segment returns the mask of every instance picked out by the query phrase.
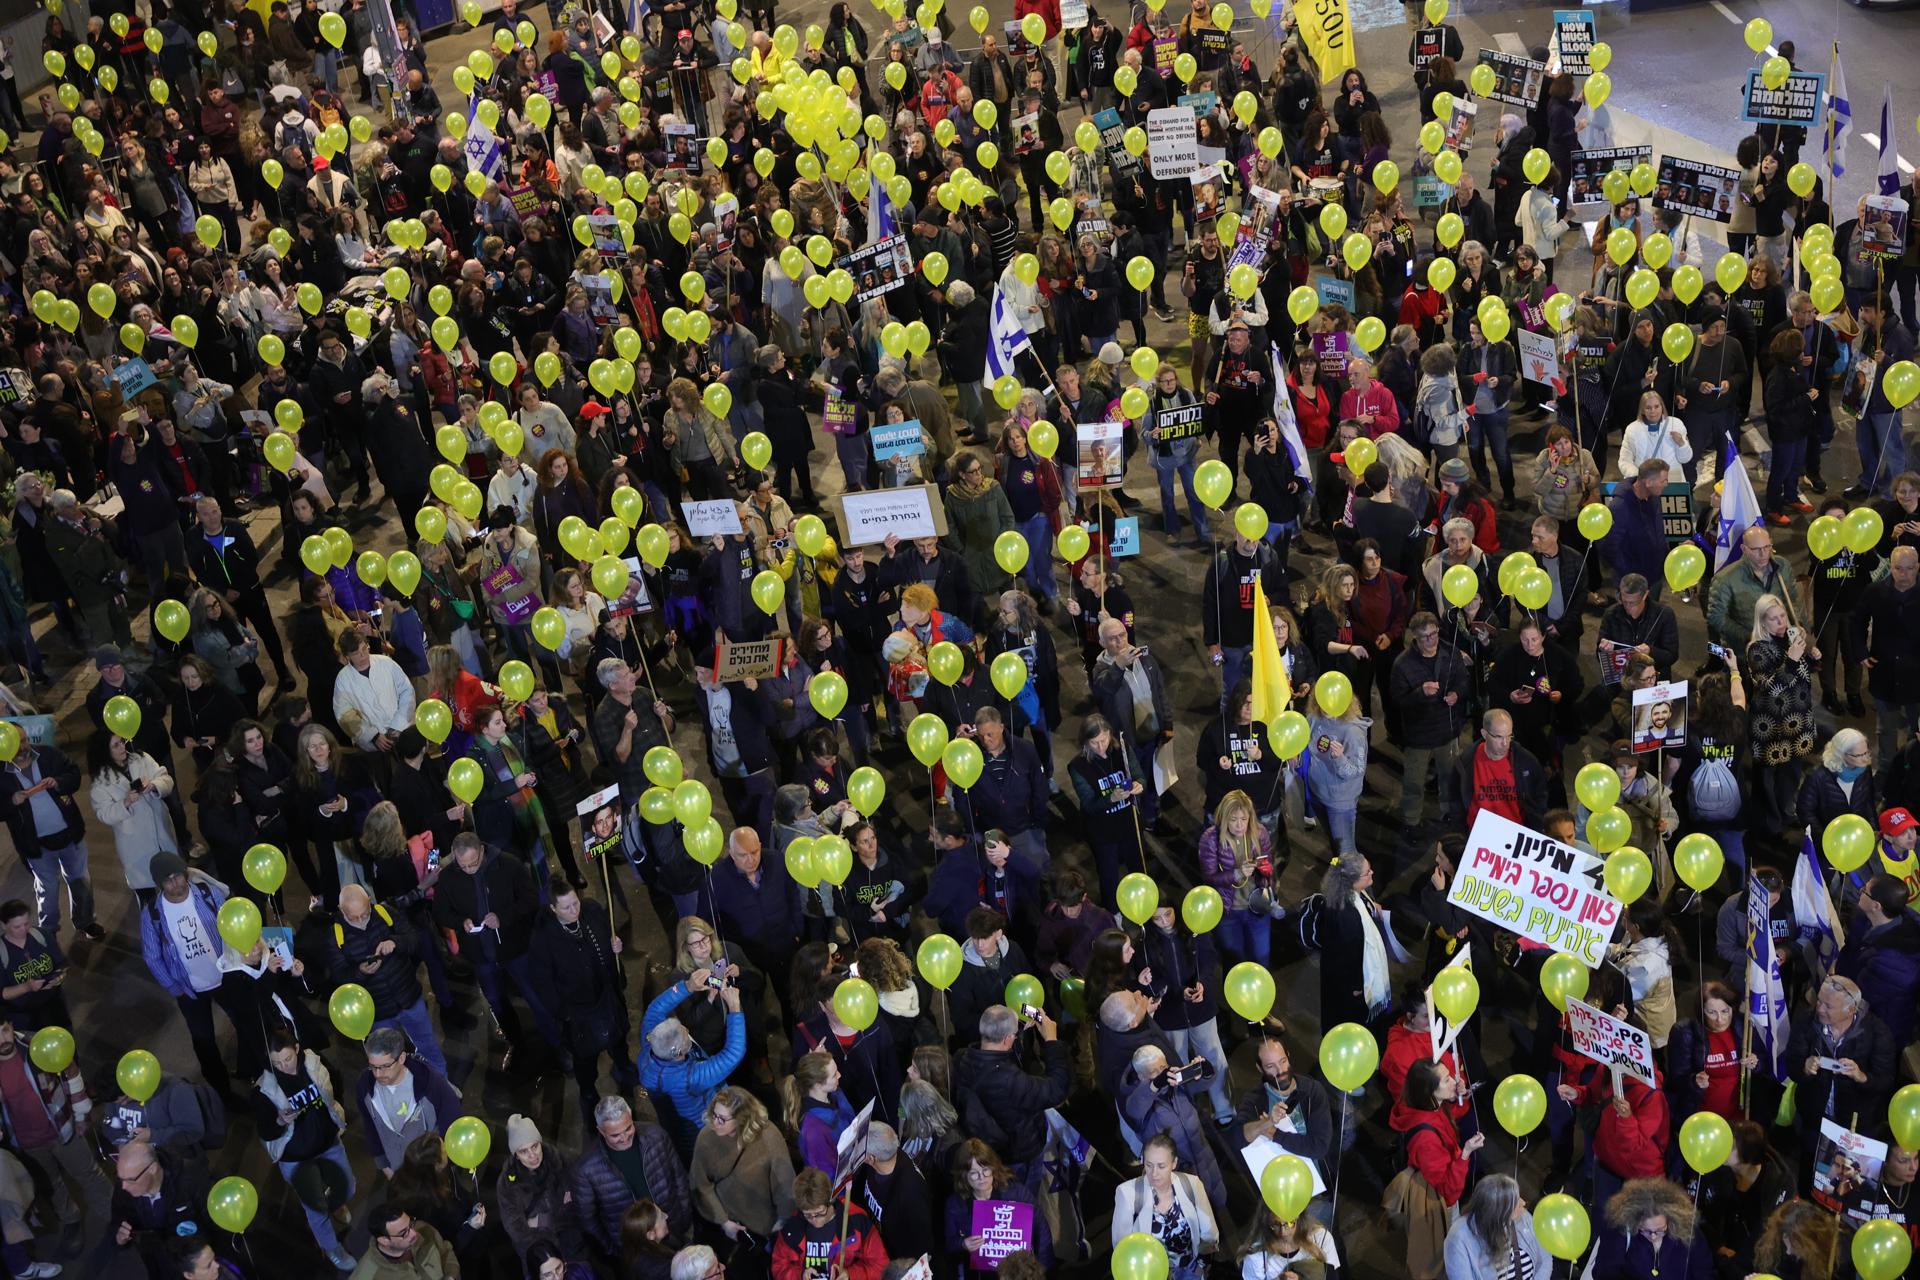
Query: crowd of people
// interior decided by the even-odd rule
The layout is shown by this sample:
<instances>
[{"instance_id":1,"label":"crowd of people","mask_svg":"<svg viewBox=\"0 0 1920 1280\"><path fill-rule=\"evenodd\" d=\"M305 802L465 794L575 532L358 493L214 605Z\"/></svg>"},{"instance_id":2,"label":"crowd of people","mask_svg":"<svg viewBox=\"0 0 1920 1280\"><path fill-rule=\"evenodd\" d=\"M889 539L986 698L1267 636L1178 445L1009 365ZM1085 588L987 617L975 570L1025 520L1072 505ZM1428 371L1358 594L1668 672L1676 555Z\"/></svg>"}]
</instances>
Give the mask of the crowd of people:
<instances>
[{"instance_id":1,"label":"crowd of people","mask_svg":"<svg viewBox=\"0 0 1920 1280\"><path fill-rule=\"evenodd\" d=\"M1 67L0 160L0 436L9 482L0 628L14 670L0 727L0 811L34 892L0 903L0 1262L19 1280L77 1273L219 1280L336 1269L360 1280L872 1280L973 1274L1327 1280L1384 1256L1410 1276L1526 1280L1587 1254L1596 1280L1907 1273L1920 1101L1903 1090L1920 1004L1920 475L1907 464L1918 238L1833 215L1790 127L1747 138L1722 257L1636 167L1573 187L1575 155L1614 144L1603 89L1550 61L1531 104L1469 67L1442 0L1416 15L1402 100L1205 0L1064 24L1057 0L1015 0L1011 20L901 4L795 29L765 0L459 9L459 34L427 46L409 5L153 2L45 16L46 88L30 111ZM1582 964L1452 895L1479 822L1523 826L1604 883L1619 923ZM1572 996L1646 1039L1644 1073L1574 1051ZM1192 105L1197 171L1156 178L1146 114ZM1450 107L1477 97L1497 120L1486 181L1462 167ZM1394 1230L1357 1238L1370 1199Z\"/></svg>"}]
</instances>

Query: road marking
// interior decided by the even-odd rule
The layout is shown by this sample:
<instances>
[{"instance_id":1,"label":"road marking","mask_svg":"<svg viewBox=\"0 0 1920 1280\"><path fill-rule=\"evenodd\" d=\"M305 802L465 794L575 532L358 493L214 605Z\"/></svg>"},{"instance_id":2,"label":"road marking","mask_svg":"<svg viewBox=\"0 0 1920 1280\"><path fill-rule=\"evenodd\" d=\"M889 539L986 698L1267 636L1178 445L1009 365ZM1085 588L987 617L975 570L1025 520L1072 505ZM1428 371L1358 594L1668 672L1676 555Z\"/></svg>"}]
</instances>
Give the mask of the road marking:
<instances>
[{"instance_id":1,"label":"road marking","mask_svg":"<svg viewBox=\"0 0 1920 1280\"><path fill-rule=\"evenodd\" d=\"M1511 55L1522 56L1527 56L1527 47L1517 32L1500 32L1493 37L1500 51Z\"/></svg>"},{"instance_id":2,"label":"road marking","mask_svg":"<svg viewBox=\"0 0 1920 1280\"><path fill-rule=\"evenodd\" d=\"M1734 25L1744 27L1745 23L1721 0L1712 0L1712 7L1728 21Z\"/></svg>"},{"instance_id":3,"label":"road marking","mask_svg":"<svg viewBox=\"0 0 1920 1280\"><path fill-rule=\"evenodd\" d=\"M1896 163L1901 171L1910 174L1915 172L1915 166L1902 156L1896 154ZM1878 150L1880 144L1880 140L1877 134L1868 132L1859 135L1862 141Z\"/></svg>"}]
</instances>

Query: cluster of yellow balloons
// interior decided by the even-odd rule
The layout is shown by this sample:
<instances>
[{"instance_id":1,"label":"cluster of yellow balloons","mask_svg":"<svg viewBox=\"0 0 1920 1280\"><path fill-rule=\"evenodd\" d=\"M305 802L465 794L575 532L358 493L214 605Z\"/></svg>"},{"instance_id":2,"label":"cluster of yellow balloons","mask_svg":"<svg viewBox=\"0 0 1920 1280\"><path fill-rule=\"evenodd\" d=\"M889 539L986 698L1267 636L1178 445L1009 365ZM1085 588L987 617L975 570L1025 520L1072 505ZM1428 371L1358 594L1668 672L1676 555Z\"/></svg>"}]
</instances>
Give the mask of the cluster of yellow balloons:
<instances>
[{"instance_id":1,"label":"cluster of yellow balloons","mask_svg":"<svg viewBox=\"0 0 1920 1280\"><path fill-rule=\"evenodd\" d=\"M1810 524L1807 539L1810 552L1819 561L1831 560L1843 549L1859 554L1871 551L1879 545L1884 533L1884 521L1879 512L1869 507L1860 507L1850 512L1843 518L1822 515Z\"/></svg>"}]
</instances>

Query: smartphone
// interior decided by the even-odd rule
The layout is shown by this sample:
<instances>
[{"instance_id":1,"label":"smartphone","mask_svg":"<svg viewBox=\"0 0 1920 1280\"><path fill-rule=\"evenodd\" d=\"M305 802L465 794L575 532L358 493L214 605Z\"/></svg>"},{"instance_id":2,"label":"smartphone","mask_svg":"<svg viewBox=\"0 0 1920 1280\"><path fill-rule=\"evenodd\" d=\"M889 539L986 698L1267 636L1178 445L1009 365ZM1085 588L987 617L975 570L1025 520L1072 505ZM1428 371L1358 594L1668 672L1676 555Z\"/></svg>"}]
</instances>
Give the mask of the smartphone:
<instances>
[{"instance_id":1,"label":"smartphone","mask_svg":"<svg viewBox=\"0 0 1920 1280\"><path fill-rule=\"evenodd\" d=\"M1030 1004L1022 1003L1020 1010L1020 1015L1023 1022L1030 1024L1036 1023L1042 1011L1037 1007Z\"/></svg>"},{"instance_id":2,"label":"smartphone","mask_svg":"<svg viewBox=\"0 0 1920 1280\"><path fill-rule=\"evenodd\" d=\"M1710 641L1707 646L1711 656L1727 661L1731 658L1731 651L1725 646Z\"/></svg>"},{"instance_id":3,"label":"smartphone","mask_svg":"<svg viewBox=\"0 0 1920 1280\"><path fill-rule=\"evenodd\" d=\"M440 869L441 859L440 849L434 848L429 850L426 860L427 871L430 874Z\"/></svg>"},{"instance_id":4,"label":"smartphone","mask_svg":"<svg viewBox=\"0 0 1920 1280\"><path fill-rule=\"evenodd\" d=\"M370 610L370 617L377 619L381 618L383 613L383 607L376 606Z\"/></svg>"},{"instance_id":5,"label":"smartphone","mask_svg":"<svg viewBox=\"0 0 1920 1280\"><path fill-rule=\"evenodd\" d=\"M710 974L706 982L706 986L711 989L718 990L723 990L727 984L725 979L715 974Z\"/></svg>"}]
</instances>

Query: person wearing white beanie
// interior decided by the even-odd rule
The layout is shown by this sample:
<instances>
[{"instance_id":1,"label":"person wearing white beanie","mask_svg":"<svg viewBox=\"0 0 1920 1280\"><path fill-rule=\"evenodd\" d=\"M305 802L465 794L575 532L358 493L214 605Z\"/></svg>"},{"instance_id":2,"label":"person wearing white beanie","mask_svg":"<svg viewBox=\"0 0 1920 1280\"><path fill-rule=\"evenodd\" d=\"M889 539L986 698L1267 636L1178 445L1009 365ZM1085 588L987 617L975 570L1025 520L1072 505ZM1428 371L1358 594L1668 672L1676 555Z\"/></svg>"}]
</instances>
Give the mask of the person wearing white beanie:
<instances>
[{"instance_id":1,"label":"person wearing white beanie","mask_svg":"<svg viewBox=\"0 0 1920 1280\"><path fill-rule=\"evenodd\" d=\"M523 1256L533 1243L543 1240L557 1242L568 1255L576 1255L585 1244L567 1202L570 1179L566 1161L558 1150L546 1146L534 1120L516 1112L507 1118L506 1135L510 1156L502 1168L495 1188L502 1223L517 1255Z\"/></svg>"}]
</instances>

